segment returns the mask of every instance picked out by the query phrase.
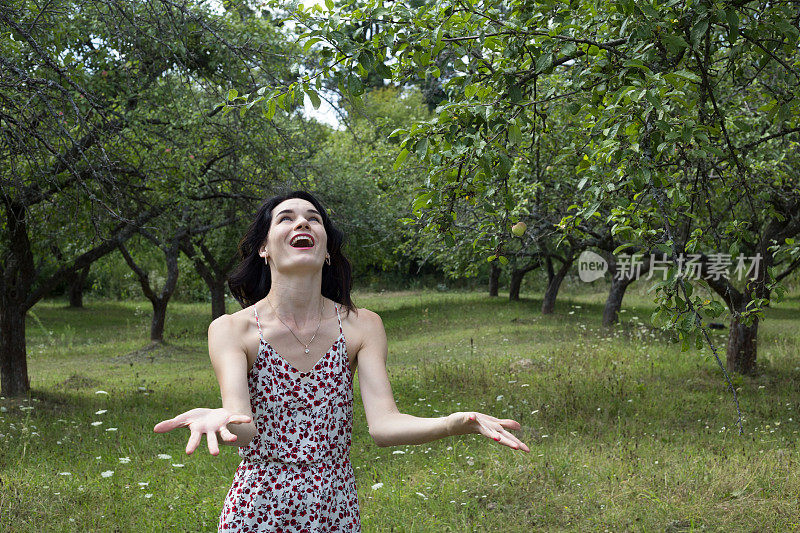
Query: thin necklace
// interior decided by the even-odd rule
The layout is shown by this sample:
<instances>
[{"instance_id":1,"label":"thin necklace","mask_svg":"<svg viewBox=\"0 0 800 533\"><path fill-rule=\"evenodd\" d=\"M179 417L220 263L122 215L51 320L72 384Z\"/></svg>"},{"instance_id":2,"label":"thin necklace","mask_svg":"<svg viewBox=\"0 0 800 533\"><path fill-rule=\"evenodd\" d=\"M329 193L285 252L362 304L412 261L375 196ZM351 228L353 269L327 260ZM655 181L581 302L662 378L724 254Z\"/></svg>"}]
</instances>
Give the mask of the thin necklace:
<instances>
[{"instance_id":1,"label":"thin necklace","mask_svg":"<svg viewBox=\"0 0 800 533\"><path fill-rule=\"evenodd\" d=\"M315 332L308 344L303 343L295 334L291 328L280 318L277 312L271 302L267 296L266 298L270 306L278 319L290 332L299 343L304 346L304 351L307 355L310 351L309 346L315 338L320 328L321 322L321 318L323 313L324 307L324 297L322 300L319 322Z\"/></svg>"}]
</instances>

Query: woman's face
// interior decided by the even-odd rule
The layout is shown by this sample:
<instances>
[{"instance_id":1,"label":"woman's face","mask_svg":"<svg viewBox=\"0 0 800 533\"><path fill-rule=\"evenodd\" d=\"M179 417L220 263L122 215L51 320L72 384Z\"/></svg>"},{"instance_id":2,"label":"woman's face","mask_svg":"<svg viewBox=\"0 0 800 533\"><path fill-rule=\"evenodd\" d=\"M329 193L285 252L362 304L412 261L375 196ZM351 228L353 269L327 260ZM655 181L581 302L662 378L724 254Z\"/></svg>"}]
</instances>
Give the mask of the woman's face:
<instances>
[{"instance_id":1,"label":"woman's face","mask_svg":"<svg viewBox=\"0 0 800 533\"><path fill-rule=\"evenodd\" d=\"M292 198L280 203L274 208L266 242L259 251L259 255L268 257L269 264L280 270L285 267L305 269L321 269L327 253L327 237L323 224L321 215L310 201L297 198Z\"/></svg>"}]
</instances>

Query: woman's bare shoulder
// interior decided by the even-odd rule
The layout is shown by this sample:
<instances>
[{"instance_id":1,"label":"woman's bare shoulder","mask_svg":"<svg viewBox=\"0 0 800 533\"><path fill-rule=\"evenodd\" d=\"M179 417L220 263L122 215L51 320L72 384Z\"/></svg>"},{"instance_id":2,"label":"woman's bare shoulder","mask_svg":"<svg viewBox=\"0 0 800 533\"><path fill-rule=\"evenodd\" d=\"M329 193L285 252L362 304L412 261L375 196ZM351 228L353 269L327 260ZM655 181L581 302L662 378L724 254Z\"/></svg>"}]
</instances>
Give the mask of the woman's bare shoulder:
<instances>
[{"instance_id":1,"label":"woman's bare shoulder","mask_svg":"<svg viewBox=\"0 0 800 533\"><path fill-rule=\"evenodd\" d=\"M368 332L383 327L381 318L377 313L365 308L357 308L354 312L348 313L346 320L351 326L361 332Z\"/></svg>"},{"instance_id":2,"label":"woman's bare shoulder","mask_svg":"<svg viewBox=\"0 0 800 533\"><path fill-rule=\"evenodd\" d=\"M230 314L225 314L218 317L211 322L209 326L209 335L221 335L238 337L248 330L250 325L249 318L252 314L252 308L248 307Z\"/></svg>"}]
</instances>

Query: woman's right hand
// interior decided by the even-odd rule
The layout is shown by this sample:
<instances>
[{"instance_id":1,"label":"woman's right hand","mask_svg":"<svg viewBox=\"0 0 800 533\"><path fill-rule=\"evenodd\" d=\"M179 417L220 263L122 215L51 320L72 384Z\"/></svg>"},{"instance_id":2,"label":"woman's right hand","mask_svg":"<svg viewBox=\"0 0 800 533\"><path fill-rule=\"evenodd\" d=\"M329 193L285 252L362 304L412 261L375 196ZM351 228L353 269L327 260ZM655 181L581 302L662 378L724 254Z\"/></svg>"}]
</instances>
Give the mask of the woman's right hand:
<instances>
[{"instance_id":1,"label":"woman's right hand","mask_svg":"<svg viewBox=\"0 0 800 533\"><path fill-rule=\"evenodd\" d=\"M205 408L196 408L181 414L171 419L162 421L155 425L154 432L159 433L164 433L180 427L188 427L191 433L186 448L186 453L191 454L195 451L200 443L202 435L206 435L210 454L215 456L219 454L217 432L225 442L234 442L238 438L227 428L227 424L240 424L252 422L251 416L234 413L224 408L213 409Z\"/></svg>"}]
</instances>

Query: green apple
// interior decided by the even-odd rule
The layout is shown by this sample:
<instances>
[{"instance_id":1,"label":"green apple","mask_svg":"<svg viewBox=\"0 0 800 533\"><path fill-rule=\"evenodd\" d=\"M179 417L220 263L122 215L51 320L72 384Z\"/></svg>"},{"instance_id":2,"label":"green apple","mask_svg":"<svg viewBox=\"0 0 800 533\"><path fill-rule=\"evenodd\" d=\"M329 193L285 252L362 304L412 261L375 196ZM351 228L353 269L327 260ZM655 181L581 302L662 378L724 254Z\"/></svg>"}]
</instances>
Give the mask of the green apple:
<instances>
[{"instance_id":1,"label":"green apple","mask_svg":"<svg viewBox=\"0 0 800 533\"><path fill-rule=\"evenodd\" d=\"M511 231L515 236L520 237L524 234L527 228L527 226L524 222L520 221L513 226L512 227Z\"/></svg>"}]
</instances>

